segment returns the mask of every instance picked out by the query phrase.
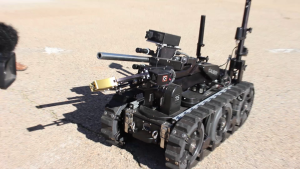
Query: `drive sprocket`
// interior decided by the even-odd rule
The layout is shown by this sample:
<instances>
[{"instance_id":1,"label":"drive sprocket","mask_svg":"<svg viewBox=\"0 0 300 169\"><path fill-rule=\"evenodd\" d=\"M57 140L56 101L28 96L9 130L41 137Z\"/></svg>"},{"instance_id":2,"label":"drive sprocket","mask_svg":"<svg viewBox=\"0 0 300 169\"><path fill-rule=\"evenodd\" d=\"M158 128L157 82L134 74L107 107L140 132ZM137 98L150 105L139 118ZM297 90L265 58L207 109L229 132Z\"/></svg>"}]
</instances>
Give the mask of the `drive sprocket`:
<instances>
[{"instance_id":1,"label":"drive sprocket","mask_svg":"<svg viewBox=\"0 0 300 169\"><path fill-rule=\"evenodd\" d=\"M237 126L241 127L244 124L248 117L253 104L254 98L254 85L251 83L247 82L243 81L245 82L242 82L233 87L230 92L235 92L237 95L236 99L233 100L233 113L237 120Z\"/></svg>"},{"instance_id":2,"label":"drive sprocket","mask_svg":"<svg viewBox=\"0 0 300 169\"><path fill-rule=\"evenodd\" d=\"M101 118L101 131L102 135L106 138L108 143L115 145L120 145L124 144L124 135L126 135L122 129L123 129L123 122L121 113L122 113L127 104L124 104L124 105L112 108L106 107L104 113Z\"/></svg>"},{"instance_id":3,"label":"drive sprocket","mask_svg":"<svg viewBox=\"0 0 300 169\"><path fill-rule=\"evenodd\" d=\"M185 169L190 168L195 165L198 161L196 159L199 155L202 148L204 137L204 126L200 120L200 118L192 114L188 114L178 121L175 126L171 132L167 145L165 153L166 163L166 167L174 169Z\"/></svg>"},{"instance_id":4,"label":"drive sprocket","mask_svg":"<svg viewBox=\"0 0 300 169\"><path fill-rule=\"evenodd\" d=\"M249 115L253 104L254 98L254 88L250 88L248 92L247 90L247 93L243 94L245 95L244 98L241 108L240 113L241 120L239 125L240 127L244 124L247 119Z\"/></svg>"}]
</instances>

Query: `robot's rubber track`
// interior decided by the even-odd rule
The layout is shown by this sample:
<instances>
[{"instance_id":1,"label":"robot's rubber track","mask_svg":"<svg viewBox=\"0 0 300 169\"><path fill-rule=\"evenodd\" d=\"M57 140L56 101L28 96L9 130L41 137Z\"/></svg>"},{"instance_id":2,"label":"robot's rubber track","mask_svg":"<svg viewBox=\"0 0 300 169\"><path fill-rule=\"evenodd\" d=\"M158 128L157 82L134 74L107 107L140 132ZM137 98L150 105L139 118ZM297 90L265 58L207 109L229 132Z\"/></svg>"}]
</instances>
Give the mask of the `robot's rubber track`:
<instances>
[{"instance_id":1,"label":"robot's rubber track","mask_svg":"<svg viewBox=\"0 0 300 169\"><path fill-rule=\"evenodd\" d=\"M101 126L102 124L101 131L102 135L107 139L107 143L108 142L115 145L123 143L120 140L120 134L124 131L120 131L120 125L119 127L121 120L121 116L120 116L122 111L126 106L127 105L122 105L122 106L111 108L106 107L104 113L101 118Z\"/></svg>"},{"instance_id":2,"label":"robot's rubber track","mask_svg":"<svg viewBox=\"0 0 300 169\"><path fill-rule=\"evenodd\" d=\"M166 163L166 167L174 169L181 169L190 168L196 165L196 163L202 160L208 153L216 148L220 143L216 144L212 141L210 141L208 146L204 143L201 145L202 149L199 153L196 161L189 165L185 165L186 161L184 161L184 154L188 143L184 137L185 135L189 137L189 134L191 134L191 130L199 123L205 123L202 120L218 110L227 104L231 104L232 108L233 116L231 121L229 130L224 135L222 142L229 136L229 133L234 133L234 132L240 124L238 124L236 118L240 118L238 114L240 110L241 104L237 99L242 96L247 97L242 94L253 89L254 93L254 87L252 83L246 82L242 82L233 86L225 92L196 109L197 110L185 115L185 116L178 121L172 130L169 137L165 153ZM205 133L207 137L210 133ZM206 149L210 147L210 150Z\"/></svg>"}]
</instances>

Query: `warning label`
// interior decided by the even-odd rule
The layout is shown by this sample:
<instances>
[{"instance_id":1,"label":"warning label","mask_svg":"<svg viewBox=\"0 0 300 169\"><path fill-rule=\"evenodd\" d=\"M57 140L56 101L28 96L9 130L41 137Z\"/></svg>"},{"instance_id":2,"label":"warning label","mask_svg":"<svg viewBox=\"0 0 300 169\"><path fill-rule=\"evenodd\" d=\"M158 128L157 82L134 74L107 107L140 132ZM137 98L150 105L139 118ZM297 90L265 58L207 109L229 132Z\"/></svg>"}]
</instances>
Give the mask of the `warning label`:
<instances>
[{"instance_id":1,"label":"warning label","mask_svg":"<svg viewBox=\"0 0 300 169\"><path fill-rule=\"evenodd\" d=\"M167 82L168 78L168 76L166 75L162 77L162 82Z\"/></svg>"}]
</instances>

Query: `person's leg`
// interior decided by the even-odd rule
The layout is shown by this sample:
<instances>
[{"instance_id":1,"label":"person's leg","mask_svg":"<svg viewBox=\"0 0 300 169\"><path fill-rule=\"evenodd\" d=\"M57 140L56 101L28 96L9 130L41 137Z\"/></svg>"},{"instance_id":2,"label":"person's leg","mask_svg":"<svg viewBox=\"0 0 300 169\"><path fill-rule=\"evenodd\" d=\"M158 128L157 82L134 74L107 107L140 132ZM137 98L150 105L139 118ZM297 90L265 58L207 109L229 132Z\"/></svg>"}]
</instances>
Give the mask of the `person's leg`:
<instances>
[{"instance_id":1,"label":"person's leg","mask_svg":"<svg viewBox=\"0 0 300 169\"><path fill-rule=\"evenodd\" d=\"M27 66L20 63L16 62L16 70L19 71L23 71L27 69Z\"/></svg>"}]
</instances>

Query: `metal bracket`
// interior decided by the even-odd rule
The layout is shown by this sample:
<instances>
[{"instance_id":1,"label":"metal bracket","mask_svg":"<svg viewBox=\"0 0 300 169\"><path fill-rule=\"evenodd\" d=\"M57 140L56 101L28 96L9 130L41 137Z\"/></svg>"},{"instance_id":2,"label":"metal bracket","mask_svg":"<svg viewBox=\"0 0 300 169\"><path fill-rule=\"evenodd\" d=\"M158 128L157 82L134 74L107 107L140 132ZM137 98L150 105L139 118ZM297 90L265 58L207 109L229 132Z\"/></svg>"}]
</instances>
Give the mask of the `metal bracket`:
<instances>
[{"instance_id":1,"label":"metal bracket","mask_svg":"<svg viewBox=\"0 0 300 169\"><path fill-rule=\"evenodd\" d=\"M134 133L135 127L135 123L133 121L133 115L136 111L137 107L138 109L139 103L138 101L134 101L130 103L129 102L129 107L131 108L127 108L125 111L125 115L124 130L127 134L128 132L129 127L131 128Z\"/></svg>"},{"instance_id":2,"label":"metal bracket","mask_svg":"<svg viewBox=\"0 0 300 169\"><path fill-rule=\"evenodd\" d=\"M160 147L163 148L165 147L165 142L168 140L170 131L171 124L167 122L166 122L161 125L160 136L161 140L160 138Z\"/></svg>"},{"instance_id":3,"label":"metal bracket","mask_svg":"<svg viewBox=\"0 0 300 169\"><path fill-rule=\"evenodd\" d=\"M133 116L134 110L129 108L125 110L125 121L124 126L125 124L124 129L124 130L127 134L128 132L129 127L134 128L135 126L133 120Z\"/></svg>"},{"instance_id":4,"label":"metal bracket","mask_svg":"<svg viewBox=\"0 0 300 169\"><path fill-rule=\"evenodd\" d=\"M134 101L129 103L129 107L132 109L137 109L139 105L139 101Z\"/></svg>"}]
</instances>

